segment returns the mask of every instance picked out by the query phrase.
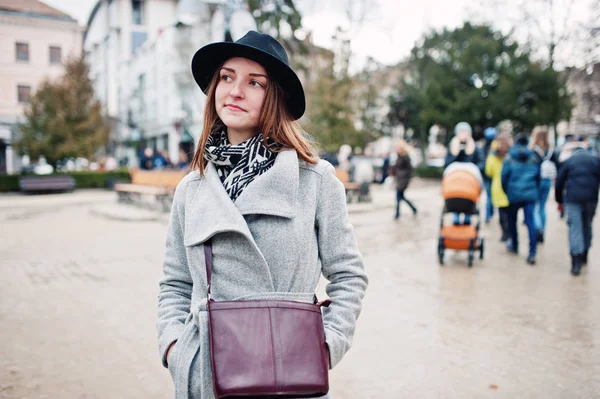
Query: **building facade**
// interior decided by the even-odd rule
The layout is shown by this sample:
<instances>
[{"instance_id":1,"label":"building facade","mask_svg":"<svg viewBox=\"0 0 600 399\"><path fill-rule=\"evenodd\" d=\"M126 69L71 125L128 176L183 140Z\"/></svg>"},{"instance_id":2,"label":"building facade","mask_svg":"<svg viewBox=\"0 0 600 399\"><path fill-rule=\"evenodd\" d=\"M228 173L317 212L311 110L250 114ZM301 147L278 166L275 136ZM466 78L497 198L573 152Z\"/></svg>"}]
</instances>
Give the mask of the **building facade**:
<instances>
[{"instance_id":1,"label":"building facade","mask_svg":"<svg viewBox=\"0 0 600 399\"><path fill-rule=\"evenodd\" d=\"M81 56L82 36L83 31L75 19L37 0L0 0L0 73L0 173L15 173L19 171L20 164L18 155L14 152L11 144L17 137L19 124L24 122L24 106L29 96L33 95L40 83L46 79L55 79L64 73L63 62L70 57Z\"/></svg>"},{"instance_id":2,"label":"building facade","mask_svg":"<svg viewBox=\"0 0 600 399\"><path fill-rule=\"evenodd\" d=\"M577 135L594 137L596 139L600 137L600 62L582 69L574 68L569 68L565 71L567 78L567 86L572 98L574 105L568 129L569 133Z\"/></svg>"},{"instance_id":3,"label":"building facade","mask_svg":"<svg viewBox=\"0 0 600 399\"><path fill-rule=\"evenodd\" d=\"M180 149L189 154L193 151L193 145L200 135L203 117L204 96L194 82L190 69L190 62L195 50L210 41L210 22L216 6L204 3L197 10L201 17L194 25L183 25L177 19L179 0L98 0L89 18L83 45L85 55L91 67L90 71L96 92L111 123L110 151L120 160L126 160L130 166L136 166L141 152L147 147L156 151L166 150L172 162L178 162Z\"/></svg>"}]
</instances>

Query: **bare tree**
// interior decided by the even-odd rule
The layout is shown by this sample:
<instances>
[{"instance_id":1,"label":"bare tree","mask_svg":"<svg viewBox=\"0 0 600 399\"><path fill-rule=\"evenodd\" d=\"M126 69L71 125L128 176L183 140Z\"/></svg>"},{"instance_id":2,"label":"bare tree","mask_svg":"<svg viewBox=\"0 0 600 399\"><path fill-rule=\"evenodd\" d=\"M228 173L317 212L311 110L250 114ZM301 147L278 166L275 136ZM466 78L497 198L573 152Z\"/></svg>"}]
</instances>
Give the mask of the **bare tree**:
<instances>
[{"instance_id":1,"label":"bare tree","mask_svg":"<svg viewBox=\"0 0 600 399\"><path fill-rule=\"evenodd\" d=\"M469 16L473 21L490 24L502 30L511 32L514 37L525 45L535 55L546 60L547 64L552 67L564 67L574 64L585 64L585 48L588 44L591 31L589 25L598 24L598 17L593 21L585 21L586 16L592 13L598 14L599 0L591 0L479 0L470 8Z\"/></svg>"}]
</instances>

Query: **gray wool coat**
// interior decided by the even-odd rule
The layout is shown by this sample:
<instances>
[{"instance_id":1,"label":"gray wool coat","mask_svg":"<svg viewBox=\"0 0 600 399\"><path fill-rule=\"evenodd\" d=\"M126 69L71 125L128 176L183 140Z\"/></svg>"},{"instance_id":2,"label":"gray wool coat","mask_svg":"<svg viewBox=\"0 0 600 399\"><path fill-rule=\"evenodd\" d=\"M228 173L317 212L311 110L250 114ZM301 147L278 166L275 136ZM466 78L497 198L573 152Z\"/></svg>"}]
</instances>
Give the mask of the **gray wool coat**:
<instances>
[{"instance_id":1,"label":"gray wool coat","mask_svg":"<svg viewBox=\"0 0 600 399\"><path fill-rule=\"evenodd\" d=\"M333 303L323 311L326 340L329 348L331 367L336 365L350 348L363 297L368 283L366 272L349 222L343 184L335 177L333 167L323 160L314 166L299 160L295 151L284 151L277 156L274 166L249 184L236 201L232 202L224 189L213 165L209 162L204 178L196 171L187 175L176 188L166 240L162 280L158 297L158 343L163 365L168 368L173 378L176 398L214 398L210 360L207 317L207 287L203 243L212 238L214 263L211 292L214 300L280 299L312 302L321 273L329 280L326 290ZM169 345L176 340L168 364L166 355Z\"/></svg>"}]
</instances>

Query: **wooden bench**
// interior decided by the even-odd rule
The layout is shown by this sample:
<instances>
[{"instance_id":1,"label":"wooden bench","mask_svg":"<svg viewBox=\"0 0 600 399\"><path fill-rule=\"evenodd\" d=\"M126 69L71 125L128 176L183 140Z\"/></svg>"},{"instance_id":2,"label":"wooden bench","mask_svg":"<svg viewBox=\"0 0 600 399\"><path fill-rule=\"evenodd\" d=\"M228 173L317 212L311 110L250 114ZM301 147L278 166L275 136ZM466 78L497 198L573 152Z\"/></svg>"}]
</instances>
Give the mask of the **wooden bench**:
<instances>
[{"instance_id":1,"label":"wooden bench","mask_svg":"<svg viewBox=\"0 0 600 399\"><path fill-rule=\"evenodd\" d=\"M74 191L76 187L75 181L73 177L68 175L60 176L62 175L55 175L51 176L24 176L19 179L20 192L27 193L51 192L62 191Z\"/></svg>"},{"instance_id":2,"label":"wooden bench","mask_svg":"<svg viewBox=\"0 0 600 399\"><path fill-rule=\"evenodd\" d=\"M118 183L114 185L114 190L118 193L118 202L135 203L139 205L143 205L142 196L152 196L161 206L163 211L169 211L175 189L182 178L186 175L186 171L172 170L165 170L151 171L134 169L130 171L131 183Z\"/></svg>"},{"instance_id":3,"label":"wooden bench","mask_svg":"<svg viewBox=\"0 0 600 399\"><path fill-rule=\"evenodd\" d=\"M335 173L336 177L343 183L346 193L346 198L348 203L350 203L356 194L360 192L360 184L356 183L350 181L349 173L344 170L336 168Z\"/></svg>"}]
</instances>

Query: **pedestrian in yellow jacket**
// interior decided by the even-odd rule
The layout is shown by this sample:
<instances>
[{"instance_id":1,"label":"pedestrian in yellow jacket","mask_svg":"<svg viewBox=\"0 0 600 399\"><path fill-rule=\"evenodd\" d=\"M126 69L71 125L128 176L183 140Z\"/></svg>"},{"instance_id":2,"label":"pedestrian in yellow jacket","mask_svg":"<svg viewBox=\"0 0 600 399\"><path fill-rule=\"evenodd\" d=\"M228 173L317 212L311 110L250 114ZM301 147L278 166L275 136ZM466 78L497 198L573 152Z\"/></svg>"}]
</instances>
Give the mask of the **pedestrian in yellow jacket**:
<instances>
[{"instance_id":1,"label":"pedestrian in yellow jacket","mask_svg":"<svg viewBox=\"0 0 600 399\"><path fill-rule=\"evenodd\" d=\"M509 201L507 196L502 187L501 177L503 161L511 145L511 136L507 133L501 133L494 141L491 145L490 152L486 160L485 169L485 174L492 179L491 190L492 202L493 206L499 209L500 223L502 230L502 242L509 240L508 221L508 211Z\"/></svg>"}]
</instances>

